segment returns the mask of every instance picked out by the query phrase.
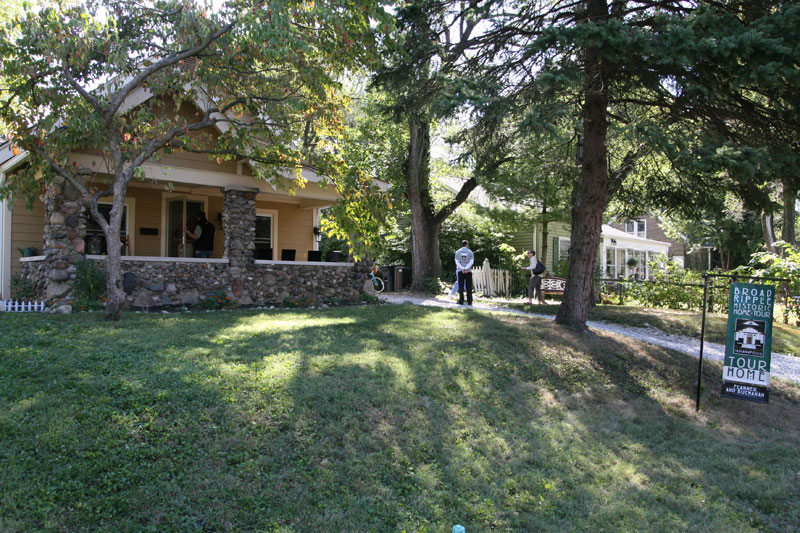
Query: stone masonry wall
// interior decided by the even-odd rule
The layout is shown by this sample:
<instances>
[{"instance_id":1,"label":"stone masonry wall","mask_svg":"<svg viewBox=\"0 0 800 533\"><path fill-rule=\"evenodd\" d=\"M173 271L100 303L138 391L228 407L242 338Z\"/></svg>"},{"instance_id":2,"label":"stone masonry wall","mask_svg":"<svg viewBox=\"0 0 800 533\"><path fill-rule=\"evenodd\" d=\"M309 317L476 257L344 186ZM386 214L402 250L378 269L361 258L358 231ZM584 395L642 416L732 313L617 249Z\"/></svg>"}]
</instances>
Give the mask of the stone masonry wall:
<instances>
[{"instance_id":1,"label":"stone masonry wall","mask_svg":"<svg viewBox=\"0 0 800 533\"><path fill-rule=\"evenodd\" d=\"M254 263L256 210L255 203L257 189L228 186L224 191L223 223L225 240L224 245L224 256L228 258L231 268L231 274L234 278L239 277L240 271L236 269L246 269Z\"/></svg>"},{"instance_id":2,"label":"stone masonry wall","mask_svg":"<svg viewBox=\"0 0 800 533\"><path fill-rule=\"evenodd\" d=\"M28 280L34 290L34 299L38 301L45 299L47 278L47 269L48 265L45 261L25 261L21 262L21 267L20 278Z\"/></svg>"},{"instance_id":3,"label":"stone masonry wall","mask_svg":"<svg viewBox=\"0 0 800 533\"><path fill-rule=\"evenodd\" d=\"M246 271L240 271L242 283L229 283L231 267L225 263L135 261L123 260L122 264L123 278L127 274L132 283L132 288L125 298L128 306L137 309L152 309L165 307L202 305L207 298L224 297L231 306L278 305L293 302L304 305L338 302L353 303L359 300L370 270L368 265L360 263L350 266L255 264ZM95 260L99 269L105 269L105 260Z\"/></svg>"},{"instance_id":4,"label":"stone masonry wall","mask_svg":"<svg viewBox=\"0 0 800 533\"><path fill-rule=\"evenodd\" d=\"M63 178L57 176L45 191L45 213L44 244L46 279L44 295L47 301L48 308L58 312L71 313L72 289L76 271L76 264L83 259L85 243L86 219L85 210L79 191Z\"/></svg>"}]
</instances>

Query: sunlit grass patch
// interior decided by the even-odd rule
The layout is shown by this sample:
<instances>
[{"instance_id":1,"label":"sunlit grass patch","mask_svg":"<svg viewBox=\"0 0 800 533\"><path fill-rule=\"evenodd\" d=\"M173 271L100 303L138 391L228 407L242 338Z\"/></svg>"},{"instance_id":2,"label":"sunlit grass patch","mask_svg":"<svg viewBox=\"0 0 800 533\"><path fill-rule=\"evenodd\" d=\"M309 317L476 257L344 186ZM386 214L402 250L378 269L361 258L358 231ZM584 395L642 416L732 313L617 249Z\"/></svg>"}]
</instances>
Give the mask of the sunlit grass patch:
<instances>
[{"instance_id":1,"label":"sunlit grass patch","mask_svg":"<svg viewBox=\"0 0 800 533\"><path fill-rule=\"evenodd\" d=\"M796 464L800 387L774 380L770 406L719 399L720 366L707 364L701 413L694 412L695 359L609 334L582 336L546 320L507 315L403 306L370 306L324 310L255 311L174 315L128 315L122 324L109 324L92 315L3 317L0 345L0 465L0 529L133 530L448 531L456 521L475 531L585 530L687 529L701 524L706 530L796 529L800 523L795 503L800 497Z\"/></svg>"}]
</instances>

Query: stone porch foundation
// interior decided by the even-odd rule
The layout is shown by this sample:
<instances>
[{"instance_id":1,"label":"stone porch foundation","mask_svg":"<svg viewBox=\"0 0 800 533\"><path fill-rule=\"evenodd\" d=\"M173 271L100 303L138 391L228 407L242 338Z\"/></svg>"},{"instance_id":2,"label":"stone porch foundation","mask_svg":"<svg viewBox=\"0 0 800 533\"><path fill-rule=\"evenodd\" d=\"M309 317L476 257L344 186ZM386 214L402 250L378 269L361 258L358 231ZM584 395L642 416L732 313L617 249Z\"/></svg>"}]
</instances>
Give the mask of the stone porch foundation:
<instances>
[{"instance_id":1,"label":"stone porch foundation","mask_svg":"<svg viewBox=\"0 0 800 533\"><path fill-rule=\"evenodd\" d=\"M354 303L360 301L370 270L370 265L363 263L343 263L293 264L270 262L254 263L246 269L231 267L227 259L189 260L166 258L131 259L122 259L122 273L133 281L131 291L125 293L128 307L136 309L155 309L186 306L202 306L207 298L227 298L226 303L232 306L299 305L303 306L338 303ZM42 293L46 283L46 261L32 259L23 262L22 274ZM105 258L89 256L100 270L105 270ZM235 268L236 276L230 273Z\"/></svg>"}]
</instances>

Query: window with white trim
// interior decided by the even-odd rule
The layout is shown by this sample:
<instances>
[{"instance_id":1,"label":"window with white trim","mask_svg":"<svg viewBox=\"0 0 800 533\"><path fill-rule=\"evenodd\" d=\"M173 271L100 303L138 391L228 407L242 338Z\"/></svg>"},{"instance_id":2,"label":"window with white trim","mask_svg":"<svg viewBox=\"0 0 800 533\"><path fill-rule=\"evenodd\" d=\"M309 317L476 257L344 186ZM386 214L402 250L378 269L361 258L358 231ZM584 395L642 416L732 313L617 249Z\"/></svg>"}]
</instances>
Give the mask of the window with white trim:
<instances>
[{"instance_id":1,"label":"window with white trim","mask_svg":"<svg viewBox=\"0 0 800 533\"><path fill-rule=\"evenodd\" d=\"M633 235L637 237L646 238L646 221L642 219L635 220L626 222L625 229L626 233Z\"/></svg>"},{"instance_id":2,"label":"window with white trim","mask_svg":"<svg viewBox=\"0 0 800 533\"><path fill-rule=\"evenodd\" d=\"M565 262L569 260L570 240L569 238L559 237L558 260L561 261L565 261Z\"/></svg>"},{"instance_id":3,"label":"window with white trim","mask_svg":"<svg viewBox=\"0 0 800 533\"><path fill-rule=\"evenodd\" d=\"M261 215L256 217L255 240L254 238L255 248L255 259L273 259L272 254L273 247L272 238L272 215Z\"/></svg>"}]
</instances>

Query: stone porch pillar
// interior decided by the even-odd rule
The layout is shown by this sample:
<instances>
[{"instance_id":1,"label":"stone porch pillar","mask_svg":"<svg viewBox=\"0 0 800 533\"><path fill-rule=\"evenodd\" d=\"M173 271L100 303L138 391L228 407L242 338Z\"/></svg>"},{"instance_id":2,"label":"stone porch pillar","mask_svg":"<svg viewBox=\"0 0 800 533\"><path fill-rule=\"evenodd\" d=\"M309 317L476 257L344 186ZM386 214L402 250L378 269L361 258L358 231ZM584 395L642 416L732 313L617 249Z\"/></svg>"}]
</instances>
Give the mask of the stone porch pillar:
<instances>
[{"instance_id":1,"label":"stone porch pillar","mask_svg":"<svg viewBox=\"0 0 800 533\"><path fill-rule=\"evenodd\" d=\"M252 298L248 291L244 290L247 271L254 265L255 243L255 230L256 214L255 199L259 188L234 185L230 185L223 188L224 199L222 221L224 233L224 254L229 260L231 290L240 305L252 305Z\"/></svg>"},{"instance_id":2,"label":"stone porch pillar","mask_svg":"<svg viewBox=\"0 0 800 533\"><path fill-rule=\"evenodd\" d=\"M85 258L86 210L78 189L61 177L56 177L45 191L45 221L44 236L45 260L45 295L48 310L60 313L68 313L72 312L73 288L77 263Z\"/></svg>"}]
</instances>

